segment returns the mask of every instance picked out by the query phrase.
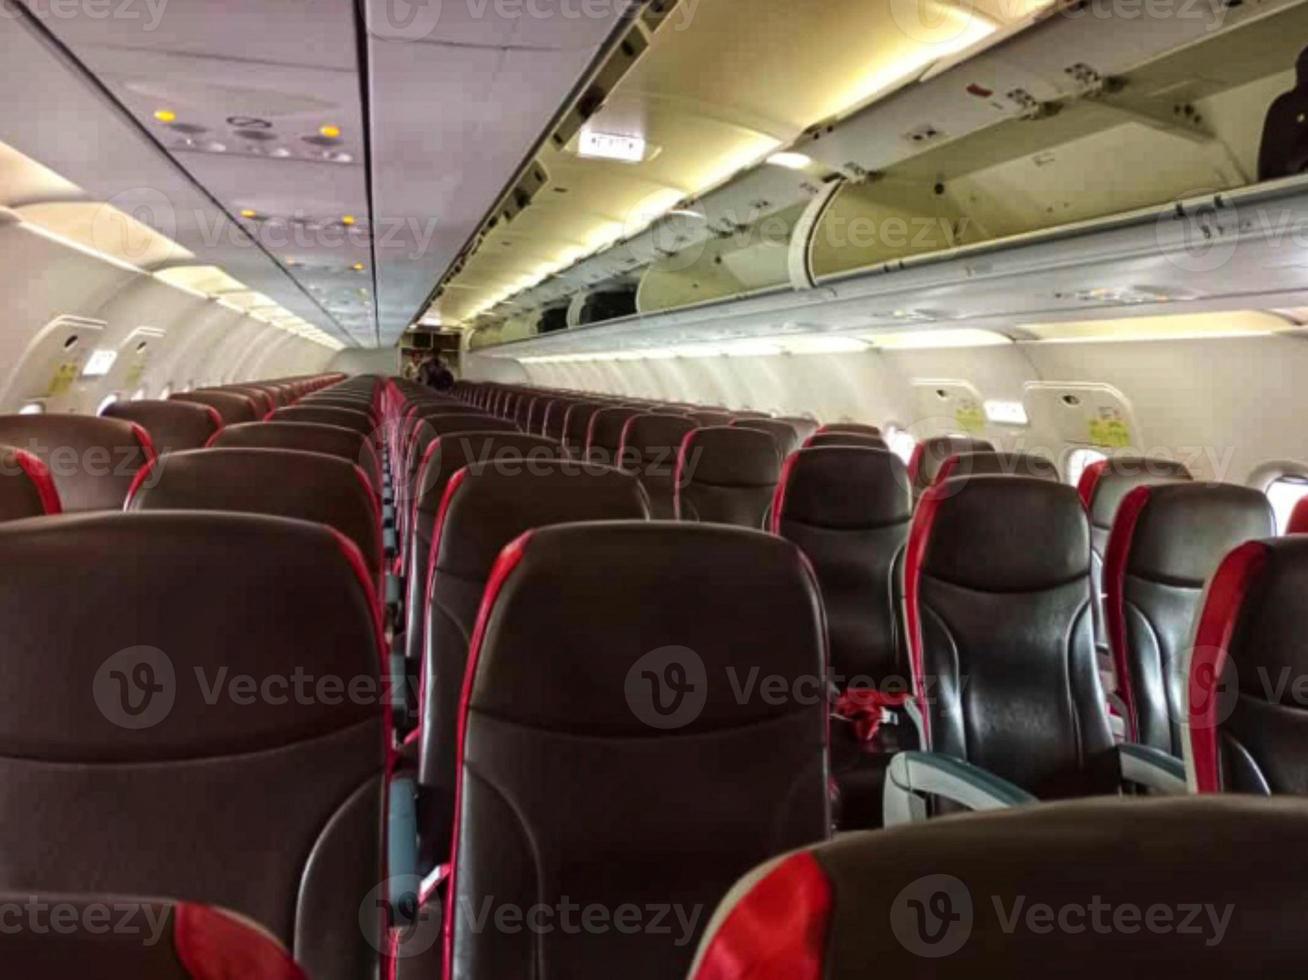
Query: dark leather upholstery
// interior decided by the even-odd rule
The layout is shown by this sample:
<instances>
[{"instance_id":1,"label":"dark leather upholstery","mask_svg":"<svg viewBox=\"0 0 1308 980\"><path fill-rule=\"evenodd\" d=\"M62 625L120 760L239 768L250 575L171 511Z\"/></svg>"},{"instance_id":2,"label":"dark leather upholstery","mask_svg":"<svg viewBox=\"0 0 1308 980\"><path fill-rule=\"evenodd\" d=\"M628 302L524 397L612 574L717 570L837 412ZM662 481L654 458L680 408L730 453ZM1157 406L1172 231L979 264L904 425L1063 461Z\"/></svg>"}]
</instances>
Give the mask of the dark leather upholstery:
<instances>
[{"instance_id":1,"label":"dark leather upholstery","mask_svg":"<svg viewBox=\"0 0 1308 980\"><path fill-rule=\"evenodd\" d=\"M906 560L906 607L916 690L927 694L922 712L928 748L976 764L1045 799L1117 791L1118 768L1098 671L1093 631L1088 522L1074 488L1024 477L985 476L955 479L928 489L921 499L913 523Z\"/></svg>"},{"instance_id":2,"label":"dark leather upholstery","mask_svg":"<svg viewBox=\"0 0 1308 980\"><path fill-rule=\"evenodd\" d=\"M372 435L376 428L369 415L365 412L337 406L297 405L277 409L269 418L270 421L297 422L336 425L353 430L365 435Z\"/></svg>"},{"instance_id":3,"label":"dark leather upholstery","mask_svg":"<svg viewBox=\"0 0 1308 980\"><path fill-rule=\"evenodd\" d=\"M834 431L819 431L808 437L805 443L805 448L839 447L844 446L886 450L888 446L882 437L858 432Z\"/></svg>"},{"instance_id":4,"label":"dark leather upholstery","mask_svg":"<svg viewBox=\"0 0 1308 980\"><path fill-rule=\"evenodd\" d=\"M104 417L118 419L139 425L148 433L157 454L161 455L172 452L203 448L223 425L221 415L210 406L180 401L141 400L137 401L118 401L109 406L101 413Z\"/></svg>"},{"instance_id":5,"label":"dark leather upholstery","mask_svg":"<svg viewBox=\"0 0 1308 980\"><path fill-rule=\"evenodd\" d=\"M731 424L735 427L765 432L772 436L777 447L778 453L783 460L800 447L800 441L798 433L794 425L786 421L771 419L746 418L736 420Z\"/></svg>"},{"instance_id":6,"label":"dark leather upholstery","mask_svg":"<svg viewBox=\"0 0 1308 980\"><path fill-rule=\"evenodd\" d=\"M0 522L61 513L62 506L52 478L44 463L34 455L11 447L0 446Z\"/></svg>"},{"instance_id":7,"label":"dark leather upholstery","mask_svg":"<svg viewBox=\"0 0 1308 980\"><path fill-rule=\"evenodd\" d=\"M427 593L431 546L437 518L449 482L458 471L477 461L501 461L511 467L519 465L518 460L540 460L561 458L563 454L560 444L543 437L514 432L473 432L450 433L433 440L424 454L415 487L411 517L407 527L408 540L405 548L407 601L405 605L406 629L406 656L415 665L420 663L426 635Z\"/></svg>"},{"instance_id":8,"label":"dark leather upholstery","mask_svg":"<svg viewBox=\"0 0 1308 980\"><path fill-rule=\"evenodd\" d=\"M1022 808L908 825L877 833L849 835L758 869L715 915L715 929L702 948L693 980L752 980L761 976L797 980L865 980L876 977L1056 977L1074 980L1168 975L1207 980L1225 980L1258 971L1266 975L1298 975L1308 949L1301 931L1288 924L1305 916L1303 882L1308 866L1301 843L1308 812L1302 801L1188 797L1162 800L1093 800Z\"/></svg>"},{"instance_id":9,"label":"dark leather upholstery","mask_svg":"<svg viewBox=\"0 0 1308 980\"><path fill-rule=\"evenodd\" d=\"M726 410L702 409L695 409L687 412L690 418L694 420L699 427L723 427L730 426L737 416Z\"/></svg>"},{"instance_id":10,"label":"dark leather upholstery","mask_svg":"<svg viewBox=\"0 0 1308 980\"><path fill-rule=\"evenodd\" d=\"M30 453L44 464L55 484L64 513L121 509L136 473L155 455L146 430L131 423L116 419L60 414L0 416L0 443Z\"/></svg>"},{"instance_id":11,"label":"dark leather upholstery","mask_svg":"<svg viewBox=\"0 0 1308 980\"><path fill-rule=\"evenodd\" d=\"M260 421L266 413L260 411L260 407L251 395L224 391L203 390L197 391L176 393L170 396L169 400L206 405L215 408L219 413L225 426Z\"/></svg>"},{"instance_id":12,"label":"dark leather upholstery","mask_svg":"<svg viewBox=\"0 0 1308 980\"><path fill-rule=\"evenodd\" d=\"M842 433L864 435L875 437L883 436L882 430L877 426L861 423L842 422L823 425L816 431L821 434Z\"/></svg>"},{"instance_id":13,"label":"dark leather upholstery","mask_svg":"<svg viewBox=\"0 0 1308 980\"><path fill-rule=\"evenodd\" d=\"M987 440L961 436L942 436L927 439L917 444L908 466L908 471L916 496L920 497L923 492L935 483L939 469L953 456L970 452L994 451L995 447Z\"/></svg>"},{"instance_id":14,"label":"dark leather upholstery","mask_svg":"<svg viewBox=\"0 0 1308 980\"><path fill-rule=\"evenodd\" d=\"M566 435L566 418L569 410L576 401L567 399L557 398L547 404L542 422L541 434L562 444Z\"/></svg>"},{"instance_id":15,"label":"dark leather upholstery","mask_svg":"<svg viewBox=\"0 0 1308 980\"><path fill-rule=\"evenodd\" d=\"M1308 699L1303 678L1308 671L1308 629L1305 625L1305 597L1308 593L1308 537L1298 535L1242 545L1226 557L1207 588L1189 666L1189 752L1186 759L1193 787L1200 792L1308 795Z\"/></svg>"},{"instance_id":16,"label":"dark leather upholstery","mask_svg":"<svg viewBox=\"0 0 1308 980\"><path fill-rule=\"evenodd\" d=\"M820 677L825 666L825 636L816 584L795 546L776 537L743 529L636 522L549 527L520 540L497 563L471 659L460 744L459 830L452 876L452 978L563 976L573 980L656 980L684 976L709 910L735 879L764 858L826 837L829 827L825 751L826 710L821 698L740 697L735 686L753 668L787 687ZM655 904L703 914L689 928L553 932L543 938L526 930L501 933L492 919L476 930L470 918L489 899L493 906L530 906ZM669 704L651 679L675 679L683 665L692 690Z\"/></svg>"},{"instance_id":17,"label":"dark leather upholstery","mask_svg":"<svg viewBox=\"0 0 1308 980\"><path fill-rule=\"evenodd\" d=\"M1185 660L1192 639L1204 587L1228 553L1247 541L1275 535L1275 517L1265 495L1251 488L1218 483L1179 483L1171 485L1135 488L1121 504L1108 546L1104 586L1107 631L1113 650L1118 692L1126 708L1127 738L1179 756L1183 755L1183 723L1186 715Z\"/></svg>"},{"instance_id":18,"label":"dark leather upholstery","mask_svg":"<svg viewBox=\"0 0 1308 980\"><path fill-rule=\"evenodd\" d=\"M902 562L913 506L904 463L889 451L857 448L802 449L786 461L772 514L772 531L796 543L812 563L821 588L828 624L832 681L840 692L855 687L901 696L911 689L911 672L906 659L900 620ZM915 746L908 720L900 712L865 742L847 720L832 724L833 769L841 787L841 826L845 828L879 826L881 817L881 790L885 763L893 750Z\"/></svg>"},{"instance_id":19,"label":"dark leather upholstery","mask_svg":"<svg viewBox=\"0 0 1308 980\"><path fill-rule=\"evenodd\" d=\"M218 433L210 443L210 448L283 449L322 453L355 462L374 480L374 489L380 489L382 477L380 464L374 447L368 438L354 431L340 427L309 423L266 422L228 426Z\"/></svg>"},{"instance_id":20,"label":"dark leather upholstery","mask_svg":"<svg viewBox=\"0 0 1308 980\"><path fill-rule=\"evenodd\" d=\"M798 434L800 446L820 428L819 423L815 420L808 418L792 416L778 417L773 421L785 422L793 426Z\"/></svg>"},{"instance_id":21,"label":"dark leather upholstery","mask_svg":"<svg viewBox=\"0 0 1308 980\"><path fill-rule=\"evenodd\" d=\"M246 980L307 980L286 949L261 929L230 912L205 906L111 895L99 895L0 894L0 909L6 910L7 927L0 931L0 956L11 975L30 980L65 980L94 977L98 980L223 980L240 977Z\"/></svg>"},{"instance_id":22,"label":"dark leather upholstery","mask_svg":"<svg viewBox=\"0 0 1308 980\"><path fill-rule=\"evenodd\" d=\"M384 817L381 778L390 738L379 694L380 630L377 600L350 546L324 526L278 518L176 512L62 516L0 525L0 565L24 569L0 590L0 632L5 636L6 676L0 698L0 890L173 895L229 908L258 922L290 949L314 978L359 978L375 967L376 956L360 929L360 899L384 879L378 838Z\"/></svg>"},{"instance_id":23,"label":"dark leather upholstery","mask_svg":"<svg viewBox=\"0 0 1308 980\"><path fill-rule=\"evenodd\" d=\"M675 495L677 459L680 447L686 435L696 428L694 421L684 416L652 413L633 416L624 428L620 461L623 469L636 473L649 495L651 516L656 520L667 520L676 516Z\"/></svg>"},{"instance_id":24,"label":"dark leather upholstery","mask_svg":"<svg viewBox=\"0 0 1308 980\"><path fill-rule=\"evenodd\" d=\"M1021 476L1060 483L1060 476L1056 465L1046 457L1029 453L992 451L965 452L951 457L937 471L936 483L957 477L989 475Z\"/></svg>"},{"instance_id":25,"label":"dark leather upholstery","mask_svg":"<svg viewBox=\"0 0 1308 980\"><path fill-rule=\"evenodd\" d=\"M762 528L780 476L780 456L774 439L766 433L746 428L714 427L697 429L686 437L678 454L676 484L676 506L678 519L755 528Z\"/></svg>"},{"instance_id":26,"label":"dark leather upholstery","mask_svg":"<svg viewBox=\"0 0 1308 980\"><path fill-rule=\"evenodd\" d=\"M588 434L592 417L607 406L603 403L595 402L581 402L570 405L565 416L563 441L565 449L571 455L579 457L585 455Z\"/></svg>"},{"instance_id":27,"label":"dark leather upholstery","mask_svg":"<svg viewBox=\"0 0 1308 980\"><path fill-rule=\"evenodd\" d=\"M496 432L513 433L517 431L515 423L489 415L441 414L419 415L406 448L404 468L397 488L397 500L407 507L421 492L418 483L420 470L433 442L445 435L456 433L477 432Z\"/></svg>"},{"instance_id":28,"label":"dark leather upholstery","mask_svg":"<svg viewBox=\"0 0 1308 980\"><path fill-rule=\"evenodd\" d=\"M1095 587L1096 601L1094 609L1096 620L1096 635L1102 643L1107 641L1104 625L1102 603L1105 553L1118 508L1128 493L1139 486L1167 484L1192 479L1188 469L1179 463L1163 459L1143 457L1119 457L1091 464L1084 470L1078 486L1078 492L1090 518L1092 560L1092 577Z\"/></svg>"},{"instance_id":29,"label":"dark leather upholstery","mask_svg":"<svg viewBox=\"0 0 1308 980\"><path fill-rule=\"evenodd\" d=\"M325 454L273 449L210 449L171 454L158 459L150 471L145 474L125 508L140 511L177 510L202 510L262 514L316 522L334 528L357 545L379 589L383 574L383 552L379 504L369 477L361 468L347 460Z\"/></svg>"},{"instance_id":30,"label":"dark leather upholstery","mask_svg":"<svg viewBox=\"0 0 1308 980\"><path fill-rule=\"evenodd\" d=\"M499 552L525 531L552 525L586 521L646 519L648 511L644 492L634 474L576 461L533 459L529 464L475 463L452 479L440 518L428 578L420 761L421 809L425 865L446 861L451 840L455 798L457 721L469 646L484 590Z\"/></svg>"},{"instance_id":31,"label":"dark leather upholstery","mask_svg":"<svg viewBox=\"0 0 1308 980\"><path fill-rule=\"evenodd\" d=\"M603 408L592 415L587 442L588 457L591 461L606 465L618 465L623 435L627 422L635 416L643 413L644 409L628 406Z\"/></svg>"},{"instance_id":32,"label":"dark leather upholstery","mask_svg":"<svg viewBox=\"0 0 1308 980\"><path fill-rule=\"evenodd\" d=\"M230 385L214 388L200 389L201 392L225 392L239 394L252 400L259 418L263 418L269 413L275 410L277 406L271 395L266 390L253 386Z\"/></svg>"}]
</instances>

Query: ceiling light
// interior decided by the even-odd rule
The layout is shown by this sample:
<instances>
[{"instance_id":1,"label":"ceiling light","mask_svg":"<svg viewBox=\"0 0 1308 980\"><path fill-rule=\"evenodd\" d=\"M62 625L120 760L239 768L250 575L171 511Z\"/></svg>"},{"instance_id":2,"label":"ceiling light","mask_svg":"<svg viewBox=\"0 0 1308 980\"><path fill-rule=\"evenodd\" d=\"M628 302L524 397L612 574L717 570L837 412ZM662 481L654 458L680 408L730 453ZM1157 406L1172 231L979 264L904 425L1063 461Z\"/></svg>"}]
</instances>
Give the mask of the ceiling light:
<instances>
[{"instance_id":1,"label":"ceiling light","mask_svg":"<svg viewBox=\"0 0 1308 980\"><path fill-rule=\"evenodd\" d=\"M1022 401L985 400L984 409L987 419L993 423L1017 426L1027 426L1030 422Z\"/></svg>"},{"instance_id":2,"label":"ceiling light","mask_svg":"<svg viewBox=\"0 0 1308 980\"><path fill-rule=\"evenodd\" d=\"M604 133L584 128L580 133L578 151L579 157L611 160L632 164L642 163L645 158L647 145L644 137Z\"/></svg>"},{"instance_id":3,"label":"ceiling light","mask_svg":"<svg viewBox=\"0 0 1308 980\"><path fill-rule=\"evenodd\" d=\"M772 165L794 170L803 170L813 163L813 159L802 153L786 151L772 154L768 157L766 162Z\"/></svg>"},{"instance_id":4,"label":"ceiling light","mask_svg":"<svg viewBox=\"0 0 1308 980\"><path fill-rule=\"evenodd\" d=\"M785 339L780 343L787 352L794 354L848 353L867 351L871 346L868 342L855 337L814 335L791 337Z\"/></svg>"},{"instance_id":5,"label":"ceiling light","mask_svg":"<svg viewBox=\"0 0 1308 980\"><path fill-rule=\"evenodd\" d=\"M335 139L340 137L342 132L340 128L333 124L325 124L319 128L319 134L323 137L330 139Z\"/></svg>"},{"instance_id":6,"label":"ceiling light","mask_svg":"<svg viewBox=\"0 0 1308 980\"><path fill-rule=\"evenodd\" d=\"M177 117L175 112L169 109L163 108L156 110L153 114L154 118L160 122L165 123L171 123L175 121Z\"/></svg>"},{"instance_id":7,"label":"ceiling light","mask_svg":"<svg viewBox=\"0 0 1308 980\"><path fill-rule=\"evenodd\" d=\"M117 359L117 351L110 349L96 349L87 360L80 375L85 378L106 376Z\"/></svg>"},{"instance_id":8,"label":"ceiling light","mask_svg":"<svg viewBox=\"0 0 1308 980\"><path fill-rule=\"evenodd\" d=\"M961 347L999 346L1013 343L1008 337L990 330L970 328L963 329L933 330L867 335L863 335L865 339L871 340L875 347L888 350L934 349Z\"/></svg>"}]
</instances>

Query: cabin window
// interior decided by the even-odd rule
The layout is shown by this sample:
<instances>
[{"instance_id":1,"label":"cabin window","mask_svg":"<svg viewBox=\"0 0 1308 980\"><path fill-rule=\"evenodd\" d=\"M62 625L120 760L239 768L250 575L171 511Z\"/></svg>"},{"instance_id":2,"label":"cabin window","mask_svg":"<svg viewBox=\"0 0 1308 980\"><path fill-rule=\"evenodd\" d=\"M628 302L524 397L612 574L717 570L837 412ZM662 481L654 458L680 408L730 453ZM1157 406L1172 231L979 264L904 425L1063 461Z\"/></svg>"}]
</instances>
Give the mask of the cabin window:
<instances>
[{"instance_id":1,"label":"cabin window","mask_svg":"<svg viewBox=\"0 0 1308 980\"><path fill-rule=\"evenodd\" d=\"M1074 486L1079 485L1082 475L1089 466L1108 458L1106 454L1098 450L1090 448L1076 448L1069 453L1067 459L1067 481Z\"/></svg>"},{"instance_id":2,"label":"cabin window","mask_svg":"<svg viewBox=\"0 0 1308 980\"><path fill-rule=\"evenodd\" d=\"M1272 506L1276 518L1278 531L1285 534L1292 513L1298 501L1308 495L1308 474L1285 474L1268 485L1265 492Z\"/></svg>"},{"instance_id":3,"label":"cabin window","mask_svg":"<svg viewBox=\"0 0 1308 980\"><path fill-rule=\"evenodd\" d=\"M907 465L910 461L918 441L909 432L894 425L888 425L884 431L884 437L888 448L902 459Z\"/></svg>"},{"instance_id":4,"label":"cabin window","mask_svg":"<svg viewBox=\"0 0 1308 980\"><path fill-rule=\"evenodd\" d=\"M102 400L97 407L95 414L98 416L102 415L108 408L118 402L119 398L118 393L111 393Z\"/></svg>"},{"instance_id":5,"label":"cabin window","mask_svg":"<svg viewBox=\"0 0 1308 980\"><path fill-rule=\"evenodd\" d=\"M32 401L23 405L19 410L19 414L24 415L33 415L42 414L46 411L43 403L38 401Z\"/></svg>"}]
</instances>

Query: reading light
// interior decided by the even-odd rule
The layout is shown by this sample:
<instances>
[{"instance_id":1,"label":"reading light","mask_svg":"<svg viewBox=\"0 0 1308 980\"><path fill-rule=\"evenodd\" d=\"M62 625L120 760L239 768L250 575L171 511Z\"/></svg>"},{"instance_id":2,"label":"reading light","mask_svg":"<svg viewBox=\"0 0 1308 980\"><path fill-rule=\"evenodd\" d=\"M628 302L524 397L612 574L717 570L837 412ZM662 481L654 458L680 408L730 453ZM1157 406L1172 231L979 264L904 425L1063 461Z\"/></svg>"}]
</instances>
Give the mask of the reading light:
<instances>
[{"instance_id":1,"label":"reading light","mask_svg":"<svg viewBox=\"0 0 1308 980\"><path fill-rule=\"evenodd\" d=\"M766 159L769 164L793 170L803 170L812 164L813 160L806 155L798 152L785 151L772 154Z\"/></svg>"}]
</instances>

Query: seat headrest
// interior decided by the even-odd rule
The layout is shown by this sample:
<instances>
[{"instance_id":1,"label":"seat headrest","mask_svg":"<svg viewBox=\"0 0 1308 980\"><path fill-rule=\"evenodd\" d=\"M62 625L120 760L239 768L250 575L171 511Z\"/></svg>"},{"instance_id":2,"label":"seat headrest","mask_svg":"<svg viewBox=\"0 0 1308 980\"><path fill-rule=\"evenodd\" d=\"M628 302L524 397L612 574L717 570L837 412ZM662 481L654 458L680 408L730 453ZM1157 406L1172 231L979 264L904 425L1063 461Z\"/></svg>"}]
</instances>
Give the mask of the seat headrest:
<instances>
[{"instance_id":1,"label":"seat headrest","mask_svg":"<svg viewBox=\"0 0 1308 980\"><path fill-rule=\"evenodd\" d=\"M62 512L62 505L52 478L45 464L34 455L12 447L0 446L0 521L9 521L44 515L55 515Z\"/></svg>"},{"instance_id":2,"label":"seat headrest","mask_svg":"<svg viewBox=\"0 0 1308 980\"><path fill-rule=\"evenodd\" d=\"M355 543L364 556L371 572L380 576L383 554L380 505L368 476L358 465L337 456L292 450L256 449L210 449L168 454L140 473L126 504L126 510L148 511L171 510L206 510L267 515L313 521L334 527Z\"/></svg>"},{"instance_id":3,"label":"seat headrest","mask_svg":"<svg viewBox=\"0 0 1308 980\"><path fill-rule=\"evenodd\" d=\"M817 585L804 558L794 544L761 532L732 527L650 522L565 524L529 532L504 551L491 574L475 635L469 669L474 673L467 708L518 724L586 735L656 737L665 733L648 722L652 697L690 697L698 710L677 729L679 737L769 721L807 709L787 698L739 697L746 672L793 682L821 676L827 660L825 626ZM540 657L542 637L548 637L549 658ZM660 679L675 685L673 690L658 690Z\"/></svg>"},{"instance_id":4,"label":"seat headrest","mask_svg":"<svg viewBox=\"0 0 1308 980\"><path fill-rule=\"evenodd\" d=\"M1295 504L1288 521L1285 534L1301 534L1308 533L1308 497L1303 497Z\"/></svg>"},{"instance_id":5,"label":"seat headrest","mask_svg":"<svg viewBox=\"0 0 1308 980\"><path fill-rule=\"evenodd\" d=\"M990 475L1022 476L1058 482L1060 478L1056 465L1046 457L1030 453L989 451L959 453L946 460L937 473L936 483L955 477Z\"/></svg>"},{"instance_id":6,"label":"seat headrest","mask_svg":"<svg viewBox=\"0 0 1308 980\"><path fill-rule=\"evenodd\" d=\"M724 410L713 410L692 410L687 413L701 428L730 426L736 417L731 413Z\"/></svg>"},{"instance_id":7,"label":"seat headrest","mask_svg":"<svg viewBox=\"0 0 1308 980\"><path fill-rule=\"evenodd\" d=\"M872 833L848 834L771 862L746 876L714 914L690 975L697 980L740 980L769 975L849 980L930 974L925 964L947 964L941 975L987 977L1051 975L1079 980L1147 972L1150 964L1165 963L1180 976L1239 976L1251 961L1274 974L1301 970L1302 943L1277 941L1285 926L1306 912L1301 884L1308 867L1300 841L1308 810L1302 799L1228 796L1156 798L1114 798L1045 804L908 824ZM793 963L794 970L768 974Z\"/></svg>"},{"instance_id":8,"label":"seat headrest","mask_svg":"<svg viewBox=\"0 0 1308 980\"><path fill-rule=\"evenodd\" d=\"M114 418L138 424L148 432L158 453L203 447L223 425L222 416L211 406L179 401L141 400L137 401L118 401L105 408L102 417Z\"/></svg>"},{"instance_id":9,"label":"seat headrest","mask_svg":"<svg viewBox=\"0 0 1308 980\"><path fill-rule=\"evenodd\" d=\"M642 409L629 407L613 407L600 410L590 418L588 440L593 449L606 451L615 457L621 445L622 436L628 420L641 413Z\"/></svg>"},{"instance_id":10,"label":"seat headrest","mask_svg":"<svg viewBox=\"0 0 1308 980\"><path fill-rule=\"evenodd\" d=\"M889 448L882 437L856 432L835 431L827 432L819 431L808 437L804 445L809 448L836 447L844 446L849 447L857 447L883 450Z\"/></svg>"},{"instance_id":11,"label":"seat headrest","mask_svg":"<svg viewBox=\"0 0 1308 980\"><path fill-rule=\"evenodd\" d=\"M24 570L0 591L0 631L5 637L8 667L0 698L0 746L5 757L65 763L145 763L268 751L370 721L380 726L384 716L379 677L381 633L375 588L354 545L323 525L280 518L218 513L162 512L51 517L0 525L0 564Z\"/></svg>"},{"instance_id":12,"label":"seat headrest","mask_svg":"<svg viewBox=\"0 0 1308 980\"><path fill-rule=\"evenodd\" d=\"M371 434L375 427L369 414L364 411L330 405L300 405L277 408L269 417L269 421L304 422L337 425L357 431L364 434Z\"/></svg>"},{"instance_id":13,"label":"seat headrest","mask_svg":"<svg viewBox=\"0 0 1308 980\"><path fill-rule=\"evenodd\" d=\"M376 453L367 437L356 431L337 426L298 422L265 422L241 424L226 427L216 434L209 444L209 448L245 448L284 449L323 453L354 461L370 474L377 468Z\"/></svg>"},{"instance_id":14,"label":"seat headrest","mask_svg":"<svg viewBox=\"0 0 1308 980\"><path fill-rule=\"evenodd\" d=\"M697 428L694 421L681 414L637 414L626 422L623 435L623 463L629 462L627 455L632 452L639 455L641 462L656 463L671 473L675 463L675 456L687 434ZM662 460L644 458L651 453L658 454L667 453L667 458Z\"/></svg>"},{"instance_id":15,"label":"seat headrest","mask_svg":"<svg viewBox=\"0 0 1308 980\"><path fill-rule=\"evenodd\" d=\"M731 426L764 432L772 436L780 456L784 459L801 446L799 436L794 424L786 421L761 418L736 419Z\"/></svg>"},{"instance_id":16,"label":"seat headrest","mask_svg":"<svg viewBox=\"0 0 1308 980\"><path fill-rule=\"evenodd\" d=\"M0 415L0 443L25 451L41 461L53 480L65 512L120 509L135 476L156 454L147 432L138 425L118 419L71 415L51 414L47 415Z\"/></svg>"},{"instance_id":17,"label":"seat headrest","mask_svg":"<svg viewBox=\"0 0 1308 980\"><path fill-rule=\"evenodd\" d=\"M452 431L434 439L425 449L414 490L417 511L434 515L438 513L450 479L460 470L475 463L499 466L504 473L519 474L530 464L534 467L536 462L557 459L563 456L562 445L555 440L542 436L529 435L518 432L480 431Z\"/></svg>"},{"instance_id":18,"label":"seat headrest","mask_svg":"<svg viewBox=\"0 0 1308 980\"><path fill-rule=\"evenodd\" d=\"M1251 488L1229 484L1184 482L1174 484L1136 487L1122 502L1108 545L1109 567L1125 561L1124 573L1179 586L1202 588L1226 554L1244 542L1276 535L1275 516L1265 495Z\"/></svg>"},{"instance_id":19,"label":"seat headrest","mask_svg":"<svg viewBox=\"0 0 1308 980\"><path fill-rule=\"evenodd\" d=\"M252 396L240 393L206 390L172 394L168 400L180 401L208 405L215 408L220 414L225 425L232 425L258 421L265 414Z\"/></svg>"},{"instance_id":20,"label":"seat headrest","mask_svg":"<svg viewBox=\"0 0 1308 980\"><path fill-rule=\"evenodd\" d=\"M956 479L931 487L920 499L908 545L908 567L958 586L984 592L1039 591L1090 574L1089 525L1074 487L1025 477L982 476Z\"/></svg>"},{"instance_id":21,"label":"seat headrest","mask_svg":"<svg viewBox=\"0 0 1308 980\"><path fill-rule=\"evenodd\" d=\"M934 483L939 469L953 456L965 453L988 451L994 451L995 447L987 440L961 436L941 436L920 441L915 448L908 467L910 476L919 490L925 489Z\"/></svg>"},{"instance_id":22,"label":"seat headrest","mask_svg":"<svg viewBox=\"0 0 1308 980\"><path fill-rule=\"evenodd\" d=\"M527 530L544 526L585 521L640 520L648 518L648 503L636 475L599 465L564 459L537 458L527 463L473 463L455 474L445 491L436 538L436 568L466 578L486 578L504 546Z\"/></svg>"},{"instance_id":23,"label":"seat headrest","mask_svg":"<svg viewBox=\"0 0 1308 980\"><path fill-rule=\"evenodd\" d=\"M1121 502L1129 492L1139 486L1191 480L1191 474L1183 464L1166 459L1143 457L1117 457L1092 464L1083 472L1078 488L1082 501L1089 512L1092 524L1101 528L1110 528Z\"/></svg>"},{"instance_id":24,"label":"seat headrest","mask_svg":"<svg viewBox=\"0 0 1308 980\"><path fill-rule=\"evenodd\" d=\"M878 426L860 423L843 422L825 424L816 429L816 433L825 435L841 433L879 437L883 435L882 431Z\"/></svg>"},{"instance_id":25,"label":"seat headrest","mask_svg":"<svg viewBox=\"0 0 1308 980\"><path fill-rule=\"evenodd\" d=\"M795 522L835 530L868 529L906 521L912 516L913 503L905 466L898 456L886 450L851 447L802 449L787 459L778 489L772 517L775 532L782 522Z\"/></svg>"},{"instance_id":26,"label":"seat headrest","mask_svg":"<svg viewBox=\"0 0 1308 980\"><path fill-rule=\"evenodd\" d=\"M696 429L684 436L678 455L677 478L681 487L695 484L745 488L775 486L779 480L781 459L775 441L769 434L752 429L722 426Z\"/></svg>"}]
</instances>

